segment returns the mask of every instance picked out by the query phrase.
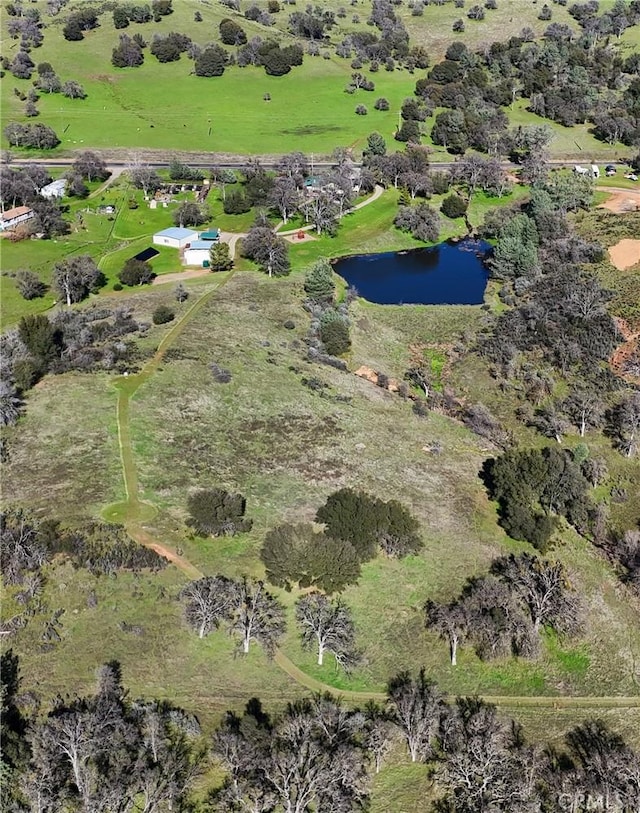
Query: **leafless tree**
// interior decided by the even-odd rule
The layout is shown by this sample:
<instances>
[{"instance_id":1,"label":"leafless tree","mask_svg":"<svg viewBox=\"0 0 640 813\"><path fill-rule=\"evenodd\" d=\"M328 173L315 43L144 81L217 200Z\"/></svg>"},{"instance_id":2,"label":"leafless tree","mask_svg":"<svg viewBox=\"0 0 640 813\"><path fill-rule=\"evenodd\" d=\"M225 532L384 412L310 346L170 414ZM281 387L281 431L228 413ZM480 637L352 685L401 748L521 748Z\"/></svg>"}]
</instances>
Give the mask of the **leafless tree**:
<instances>
[{"instance_id":1,"label":"leafless tree","mask_svg":"<svg viewBox=\"0 0 640 813\"><path fill-rule=\"evenodd\" d=\"M329 652L334 655L336 661L346 672L350 671L360 658L355 646L355 629L349 608L339 599L332 603L326 596L318 592L313 592L302 597L296 604L296 619L300 627L303 647L307 649L317 647L317 663L322 666L324 653Z\"/></svg>"},{"instance_id":2,"label":"leafless tree","mask_svg":"<svg viewBox=\"0 0 640 813\"><path fill-rule=\"evenodd\" d=\"M190 582L181 592L180 597L184 604L184 610L185 618L190 627L197 631L200 639L219 628L222 622L230 620L237 596L236 582L223 576L217 575Z\"/></svg>"},{"instance_id":3,"label":"leafless tree","mask_svg":"<svg viewBox=\"0 0 640 813\"><path fill-rule=\"evenodd\" d=\"M451 666L457 666L457 647L464 642L467 636L467 621L463 607L458 601L453 601L448 604L439 605L429 600L425 606L426 626L433 629L444 639L448 641L450 649Z\"/></svg>"},{"instance_id":4,"label":"leafless tree","mask_svg":"<svg viewBox=\"0 0 640 813\"><path fill-rule=\"evenodd\" d=\"M236 585L232 610L233 615L230 626L230 633L239 635L241 649L244 654L248 654L251 641L255 641L261 645L269 657L273 656L279 640L285 632L286 626L284 610L281 604L266 590L263 582L249 579L245 576Z\"/></svg>"},{"instance_id":5,"label":"leafless tree","mask_svg":"<svg viewBox=\"0 0 640 813\"><path fill-rule=\"evenodd\" d=\"M435 739L443 709L443 701L441 693L435 684L427 679L423 668L415 679L407 672L401 672L390 681L387 690L390 717L402 732L406 740L412 762L430 760L434 753Z\"/></svg>"}]
</instances>

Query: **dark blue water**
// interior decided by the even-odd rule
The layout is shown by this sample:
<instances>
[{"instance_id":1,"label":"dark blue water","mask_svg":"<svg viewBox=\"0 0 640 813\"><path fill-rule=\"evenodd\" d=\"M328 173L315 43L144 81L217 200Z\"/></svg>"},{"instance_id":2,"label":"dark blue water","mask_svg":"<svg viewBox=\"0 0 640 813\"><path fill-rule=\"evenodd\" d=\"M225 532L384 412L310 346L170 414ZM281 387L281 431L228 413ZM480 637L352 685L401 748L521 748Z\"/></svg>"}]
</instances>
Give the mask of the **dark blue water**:
<instances>
[{"instance_id":1,"label":"dark blue water","mask_svg":"<svg viewBox=\"0 0 640 813\"><path fill-rule=\"evenodd\" d=\"M335 261L334 270L358 291L359 295L371 302L382 304L482 304L488 276L488 272L483 262L491 253L491 245L481 240L465 239L458 242L445 242L429 248L421 248L404 252L393 252L349 257Z\"/></svg>"}]
</instances>

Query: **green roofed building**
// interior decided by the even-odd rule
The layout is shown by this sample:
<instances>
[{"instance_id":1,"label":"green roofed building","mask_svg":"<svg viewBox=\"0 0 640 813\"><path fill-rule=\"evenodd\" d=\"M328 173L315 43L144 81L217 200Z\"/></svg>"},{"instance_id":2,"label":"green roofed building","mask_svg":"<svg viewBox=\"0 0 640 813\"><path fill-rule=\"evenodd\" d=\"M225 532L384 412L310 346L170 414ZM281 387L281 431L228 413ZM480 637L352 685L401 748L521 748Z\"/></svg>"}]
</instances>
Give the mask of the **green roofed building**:
<instances>
[{"instance_id":1,"label":"green roofed building","mask_svg":"<svg viewBox=\"0 0 640 813\"><path fill-rule=\"evenodd\" d=\"M207 231L200 233L199 240L204 241L210 241L215 242L219 241L219 230L215 229L212 229Z\"/></svg>"}]
</instances>

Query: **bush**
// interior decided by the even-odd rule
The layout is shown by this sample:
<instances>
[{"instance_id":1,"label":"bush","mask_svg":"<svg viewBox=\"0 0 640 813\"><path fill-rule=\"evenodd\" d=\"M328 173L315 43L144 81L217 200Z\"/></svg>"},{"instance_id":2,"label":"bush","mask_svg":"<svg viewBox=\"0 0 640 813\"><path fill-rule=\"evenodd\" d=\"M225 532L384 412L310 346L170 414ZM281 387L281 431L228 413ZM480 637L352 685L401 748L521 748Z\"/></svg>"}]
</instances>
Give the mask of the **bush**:
<instances>
[{"instance_id":1,"label":"bush","mask_svg":"<svg viewBox=\"0 0 640 813\"><path fill-rule=\"evenodd\" d=\"M377 99L374 105L374 109L382 111L388 111L390 107L389 102L386 98L382 97Z\"/></svg>"},{"instance_id":2,"label":"bush","mask_svg":"<svg viewBox=\"0 0 640 813\"><path fill-rule=\"evenodd\" d=\"M357 105L355 109L355 113L358 115L367 115L368 111L365 105L361 104Z\"/></svg>"},{"instance_id":3,"label":"bush","mask_svg":"<svg viewBox=\"0 0 640 813\"><path fill-rule=\"evenodd\" d=\"M328 354L335 356L339 356L347 352L350 348L351 344L349 334L349 328L347 320L336 311L326 311L321 320L320 337Z\"/></svg>"},{"instance_id":4,"label":"bush","mask_svg":"<svg viewBox=\"0 0 640 813\"><path fill-rule=\"evenodd\" d=\"M289 590L296 584L303 588L316 587L328 593L339 591L348 585L357 583L360 573L360 560L353 546L347 541L339 540L317 532L308 524L286 524L275 528L267 533L260 553L261 559L265 566L267 579L272 584Z\"/></svg>"},{"instance_id":5,"label":"bush","mask_svg":"<svg viewBox=\"0 0 640 813\"><path fill-rule=\"evenodd\" d=\"M16 278L16 285L22 297L26 300L31 300L42 297L46 293L47 285L39 279L36 274L28 270L17 271Z\"/></svg>"},{"instance_id":6,"label":"bush","mask_svg":"<svg viewBox=\"0 0 640 813\"><path fill-rule=\"evenodd\" d=\"M187 505L190 517L187 523L201 536L230 536L251 530L252 521L244 517L246 506L246 499L240 494L231 494L221 488L212 488L198 491L188 497Z\"/></svg>"},{"instance_id":7,"label":"bush","mask_svg":"<svg viewBox=\"0 0 640 813\"><path fill-rule=\"evenodd\" d=\"M151 282L157 276L152 269L151 265L147 262L131 258L125 264L123 268L118 274L118 278L121 284L129 286L143 285Z\"/></svg>"},{"instance_id":8,"label":"bush","mask_svg":"<svg viewBox=\"0 0 640 813\"><path fill-rule=\"evenodd\" d=\"M116 291L122 291L124 286L120 283L115 283L113 286L113 290Z\"/></svg>"},{"instance_id":9,"label":"bush","mask_svg":"<svg viewBox=\"0 0 640 813\"><path fill-rule=\"evenodd\" d=\"M441 212L449 218L454 219L464 216L468 207L468 203L461 197L454 193L443 199L441 206Z\"/></svg>"},{"instance_id":10,"label":"bush","mask_svg":"<svg viewBox=\"0 0 640 813\"><path fill-rule=\"evenodd\" d=\"M164 305L159 305L154 311L152 316L152 320L155 325L159 325L167 323L171 321L175 318L175 314L169 307Z\"/></svg>"}]
</instances>

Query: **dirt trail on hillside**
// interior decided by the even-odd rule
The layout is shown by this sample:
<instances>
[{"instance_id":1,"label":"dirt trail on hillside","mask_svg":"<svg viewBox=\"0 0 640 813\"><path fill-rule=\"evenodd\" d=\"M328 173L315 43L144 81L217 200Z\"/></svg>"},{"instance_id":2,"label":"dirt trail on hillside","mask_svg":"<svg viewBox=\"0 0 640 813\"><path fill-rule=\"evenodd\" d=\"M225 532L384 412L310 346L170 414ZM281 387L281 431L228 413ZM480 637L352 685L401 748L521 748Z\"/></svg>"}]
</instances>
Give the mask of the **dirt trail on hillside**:
<instances>
[{"instance_id":1,"label":"dirt trail on hillside","mask_svg":"<svg viewBox=\"0 0 640 813\"><path fill-rule=\"evenodd\" d=\"M613 370L620 376L631 383L640 384L640 375L634 376L625 371L625 367L628 361L634 356L640 357L640 330L633 330L629 324L624 319L617 317L613 317L616 325L624 340L624 342L615 349L610 359L610 363Z\"/></svg>"},{"instance_id":2,"label":"dirt trail on hillside","mask_svg":"<svg viewBox=\"0 0 640 813\"><path fill-rule=\"evenodd\" d=\"M616 244L608 248L608 253L612 263L618 270L624 271L632 267L640 262L640 239L627 239L621 240Z\"/></svg>"}]
</instances>

